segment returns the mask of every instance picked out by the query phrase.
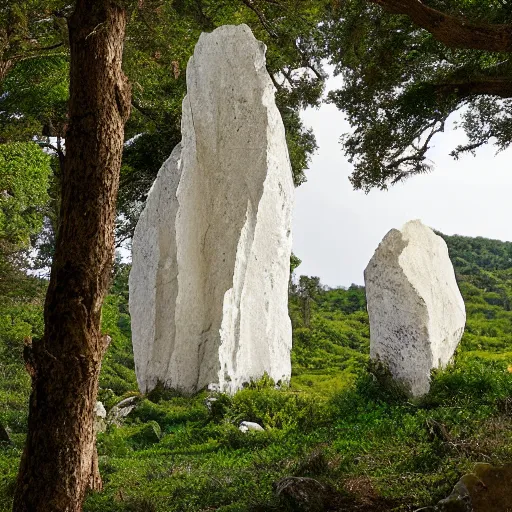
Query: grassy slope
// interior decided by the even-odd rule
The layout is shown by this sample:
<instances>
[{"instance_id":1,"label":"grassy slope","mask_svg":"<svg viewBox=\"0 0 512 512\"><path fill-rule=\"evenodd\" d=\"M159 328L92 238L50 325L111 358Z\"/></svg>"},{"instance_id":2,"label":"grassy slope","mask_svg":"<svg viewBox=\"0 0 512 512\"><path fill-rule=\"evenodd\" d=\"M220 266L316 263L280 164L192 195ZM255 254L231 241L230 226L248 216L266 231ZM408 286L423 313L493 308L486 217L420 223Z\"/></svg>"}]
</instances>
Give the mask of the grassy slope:
<instances>
[{"instance_id":1,"label":"grassy slope","mask_svg":"<svg viewBox=\"0 0 512 512\"><path fill-rule=\"evenodd\" d=\"M309 327L303 322L301 298L292 296L290 311L294 327L293 374L290 389L275 390L264 381L231 397L220 395L210 412L205 405L206 393L193 398L173 397L162 390L142 399L122 428L112 427L98 438L101 468L105 483L105 492L88 497L85 512L158 511L242 511L289 510L288 505L273 494L272 483L285 475L310 476L329 484L343 495L344 510L411 510L432 503L447 494L459 476L477 461L503 462L512 460L510 417L512 409L512 314L510 306L512 302L512 243L446 236L468 312L467 328L452 368L434 375L431 394L414 403L401 396L382 373L368 363L369 333L362 288L321 290L312 301ZM0 512L8 511L16 469L23 443L29 382L20 359L23 336L41 334L40 303L36 297L29 302L11 300L0 305L0 423L9 425L15 445L0 447ZM120 273L104 310L104 329L114 338L101 377L101 397L107 407L136 391L126 304L126 271ZM258 421L266 427L266 433L241 434L236 427L241 420Z\"/></svg>"}]
</instances>

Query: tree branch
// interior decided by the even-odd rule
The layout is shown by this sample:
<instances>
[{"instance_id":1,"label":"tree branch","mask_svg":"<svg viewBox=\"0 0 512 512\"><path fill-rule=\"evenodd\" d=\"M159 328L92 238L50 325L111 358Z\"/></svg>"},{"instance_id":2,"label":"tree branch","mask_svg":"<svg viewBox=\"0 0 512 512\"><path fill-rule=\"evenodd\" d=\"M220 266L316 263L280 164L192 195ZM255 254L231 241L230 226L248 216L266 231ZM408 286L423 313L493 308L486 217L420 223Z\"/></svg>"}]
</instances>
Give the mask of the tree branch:
<instances>
[{"instance_id":1,"label":"tree branch","mask_svg":"<svg viewBox=\"0 0 512 512\"><path fill-rule=\"evenodd\" d=\"M492 133L488 131L483 139L476 141L478 142L471 143L464 145L458 145L454 150L450 152L450 156L452 156L455 160L459 159L462 153L468 153L475 154L475 150L487 143L492 135Z\"/></svg>"},{"instance_id":2,"label":"tree branch","mask_svg":"<svg viewBox=\"0 0 512 512\"><path fill-rule=\"evenodd\" d=\"M479 95L486 95L497 96L503 98L512 98L512 79L509 77L491 77L477 80L461 81L457 81L445 83L441 83L434 85L434 91L438 94L446 97L453 94L462 99L472 96Z\"/></svg>"},{"instance_id":3,"label":"tree branch","mask_svg":"<svg viewBox=\"0 0 512 512\"><path fill-rule=\"evenodd\" d=\"M128 232L129 233L125 233L121 236L116 237L115 243L115 247L116 249L120 249L122 247L123 243L132 238L132 233Z\"/></svg>"},{"instance_id":4,"label":"tree branch","mask_svg":"<svg viewBox=\"0 0 512 512\"><path fill-rule=\"evenodd\" d=\"M371 2L381 6L390 13L407 15L415 24L427 30L439 41L451 48L473 49L494 52L512 52L512 24L495 24L473 23L464 18L450 15L427 6L419 0L368 0Z\"/></svg>"},{"instance_id":5,"label":"tree branch","mask_svg":"<svg viewBox=\"0 0 512 512\"><path fill-rule=\"evenodd\" d=\"M62 171L64 167L65 159L65 154L62 147L62 142L61 137L59 134L57 137L57 150L59 161L59 169L57 175L60 178Z\"/></svg>"},{"instance_id":6,"label":"tree branch","mask_svg":"<svg viewBox=\"0 0 512 512\"><path fill-rule=\"evenodd\" d=\"M294 46L301 57L303 62L302 61L303 66L309 68L315 75L319 80L324 80L327 78L320 71L316 69L309 59L306 54L302 51L297 42L295 42Z\"/></svg>"},{"instance_id":7,"label":"tree branch","mask_svg":"<svg viewBox=\"0 0 512 512\"><path fill-rule=\"evenodd\" d=\"M131 105L138 111L143 115L149 118L149 119L156 120L156 116L155 115L151 110L144 107L139 103L132 97Z\"/></svg>"},{"instance_id":8,"label":"tree branch","mask_svg":"<svg viewBox=\"0 0 512 512\"><path fill-rule=\"evenodd\" d=\"M51 50L64 46L64 42L60 42L49 46L43 47L35 47L31 49L27 50L29 51L38 52L42 52Z\"/></svg>"},{"instance_id":9,"label":"tree branch","mask_svg":"<svg viewBox=\"0 0 512 512\"><path fill-rule=\"evenodd\" d=\"M44 52L56 49L64 46L64 42L60 42L46 47L35 47L27 49L24 53L11 56L10 59L14 62L18 62L31 59L36 58L40 56L45 55Z\"/></svg>"},{"instance_id":10,"label":"tree branch","mask_svg":"<svg viewBox=\"0 0 512 512\"><path fill-rule=\"evenodd\" d=\"M269 75L274 86L278 91L281 90L281 87L277 82L273 74L274 73L270 71L268 67L266 68Z\"/></svg>"},{"instance_id":11,"label":"tree branch","mask_svg":"<svg viewBox=\"0 0 512 512\"><path fill-rule=\"evenodd\" d=\"M50 143L45 142L37 141L37 143L40 147L45 148L51 149L53 151L58 155L60 156L60 155L64 156L62 150Z\"/></svg>"},{"instance_id":12,"label":"tree branch","mask_svg":"<svg viewBox=\"0 0 512 512\"><path fill-rule=\"evenodd\" d=\"M277 34L272 30L265 17L264 14L259 11L253 4L253 0L241 0L243 4L255 13L259 20L262 26L267 32L271 37L276 38Z\"/></svg>"}]
</instances>

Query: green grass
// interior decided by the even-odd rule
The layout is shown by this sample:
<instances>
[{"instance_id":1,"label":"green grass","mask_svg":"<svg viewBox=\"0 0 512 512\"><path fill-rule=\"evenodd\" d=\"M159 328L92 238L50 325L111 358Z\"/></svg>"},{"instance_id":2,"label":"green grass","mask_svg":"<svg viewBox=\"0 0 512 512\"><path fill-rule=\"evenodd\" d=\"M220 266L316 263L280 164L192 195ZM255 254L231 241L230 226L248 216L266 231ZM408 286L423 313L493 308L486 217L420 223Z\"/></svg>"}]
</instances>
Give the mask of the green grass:
<instances>
[{"instance_id":1,"label":"green grass","mask_svg":"<svg viewBox=\"0 0 512 512\"><path fill-rule=\"evenodd\" d=\"M430 394L416 401L405 397L384 371L369 362L369 329L362 287L351 286L348 290L309 287L309 297L296 290L290 297L290 314L293 326L292 379L288 388L276 389L267 378L232 396L218 395L210 411L206 405L207 392L186 398L158 389L143 398L121 427L111 426L97 437L104 492L87 496L84 512L291 511L295 508L274 493L273 484L284 476L309 476L329 485L344 504L339 510L353 510L365 503L365 510L411 511L433 503L448 495L455 482L477 462L503 463L512 461L510 417L512 410L512 294L510 260L512 245L478 239L447 237L468 314L467 328L452 365L444 371L434 372ZM42 334L41 302L33 299L28 303L12 299L0 304L0 420L12 432L13 446L0 446L0 512L9 511L16 473L25 436L29 379L24 370L21 355L24 337ZM124 397L137 393L126 303L126 284L117 282L103 309L103 328L113 339L102 368L100 398L108 409ZM237 429L241 420L256 421L265 427L265 432L243 434Z\"/></svg>"},{"instance_id":2,"label":"green grass","mask_svg":"<svg viewBox=\"0 0 512 512\"><path fill-rule=\"evenodd\" d=\"M286 510L286 506L273 495L272 483L285 476L310 476L328 483L342 493L347 493L351 482L368 479L374 493L390 500L394 510L410 510L435 501L447 495L456 480L476 462L486 461L497 464L512 460L512 448L508 404L512 395L512 378L504 362L491 362L472 358L434 375L431 394L421 400L411 401L386 384L385 377L373 369L359 377L351 388L324 398L294 389L276 390L270 387L244 390L232 397L221 396L216 409L209 413L204 404L205 393L191 399L171 398L154 403L146 399L124 427L111 429L99 437L98 444L105 489L102 494L89 496L85 511L121 511L150 509L157 511L238 510ZM242 434L236 427L241 419L260 422L267 430L263 433ZM162 435L159 439L151 429L149 437L145 431L149 422L156 422ZM307 464L313 453L321 453L322 464Z\"/></svg>"}]
</instances>

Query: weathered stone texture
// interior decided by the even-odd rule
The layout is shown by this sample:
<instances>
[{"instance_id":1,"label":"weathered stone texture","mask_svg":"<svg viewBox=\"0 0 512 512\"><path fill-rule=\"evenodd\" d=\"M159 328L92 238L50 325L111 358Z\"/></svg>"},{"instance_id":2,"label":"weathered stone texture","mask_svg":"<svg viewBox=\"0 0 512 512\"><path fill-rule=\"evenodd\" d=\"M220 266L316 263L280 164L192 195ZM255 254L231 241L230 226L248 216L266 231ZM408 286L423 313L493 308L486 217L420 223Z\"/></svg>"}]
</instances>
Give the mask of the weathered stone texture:
<instances>
[{"instance_id":1,"label":"weathered stone texture","mask_svg":"<svg viewBox=\"0 0 512 512\"><path fill-rule=\"evenodd\" d=\"M463 333L466 317L464 303L456 282L446 243L428 227L417 220L406 223L401 231L393 229L385 236L365 270L366 291L370 321L371 357L380 360L386 364L394 377L405 385L413 396L418 396L428 392L430 384L430 373L433 368L442 368L450 361Z\"/></svg>"},{"instance_id":2,"label":"weathered stone texture","mask_svg":"<svg viewBox=\"0 0 512 512\"><path fill-rule=\"evenodd\" d=\"M133 266L130 278L130 306L137 377L142 391L152 390L159 381L167 387L190 393L212 384L226 391L235 391L244 383L262 376L265 371L276 381L290 379L291 326L287 309L287 293L291 247L291 216L293 201L293 183L283 124L274 100L274 88L265 67L265 46L255 39L247 25L222 27L201 36L187 68L187 95L183 102L182 141L162 168L149 195L146 207L137 226L133 242Z\"/></svg>"},{"instance_id":3,"label":"weathered stone texture","mask_svg":"<svg viewBox=\"0 0 512 512\"><path fill-rule=\"evenodd\" d=\"M464 475L456 484L450 496L440 501L437 505L420 509L415 512L506 512L512 510L512 495L510 491L512 487L512 463L501 467L491 465L487 463L478 463L472 472Z\"/></svg>"}]
</instances>

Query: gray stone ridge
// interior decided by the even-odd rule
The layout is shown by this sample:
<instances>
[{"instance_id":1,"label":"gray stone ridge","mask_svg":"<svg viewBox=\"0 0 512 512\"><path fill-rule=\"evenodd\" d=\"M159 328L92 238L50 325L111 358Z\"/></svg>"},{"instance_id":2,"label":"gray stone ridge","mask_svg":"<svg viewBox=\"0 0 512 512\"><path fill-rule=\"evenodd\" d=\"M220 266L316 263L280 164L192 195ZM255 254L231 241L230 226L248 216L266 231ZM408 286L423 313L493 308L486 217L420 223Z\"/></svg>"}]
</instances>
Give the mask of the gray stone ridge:
<instances>
[{"instance_id":1,"label":"gray stone ridge","mask_svg":"<svg viewBox=\"0 0 512 512\"><path fill-rule=\"evenodd\" d=\"M274 98L275 90L265 65L265 46L255 39L247 25L221 27L209 34L202 34L187 67L187 95L183 101L182 140L162 167L151 190L134 234L130 280L130 308L137 379L142 392L148 392L159 383L184 393L192 393L209 386L231 393L266 373L277 382L290 379L291 324L287 308L294 188L283 123Z\"/></svg>"},{"instance_id":2,"label":"gray stone ridge","mask_svg":"<svg viewBox=\"0 0 512 512\"><path fill-rule=\"evenodd\" d=\"M430 385L430 374L432 369L445 367L451 359L464 331L466 316L464 303L456 282L455 275L446 244L443 239L417 219L405 224L401 230L392 229L383 239L364 272L370 327L370 354L372 359L381 361L388 367L395 379L402 383L413 396L419 396L428 392Z\"/></svg>"}]
</instances>

